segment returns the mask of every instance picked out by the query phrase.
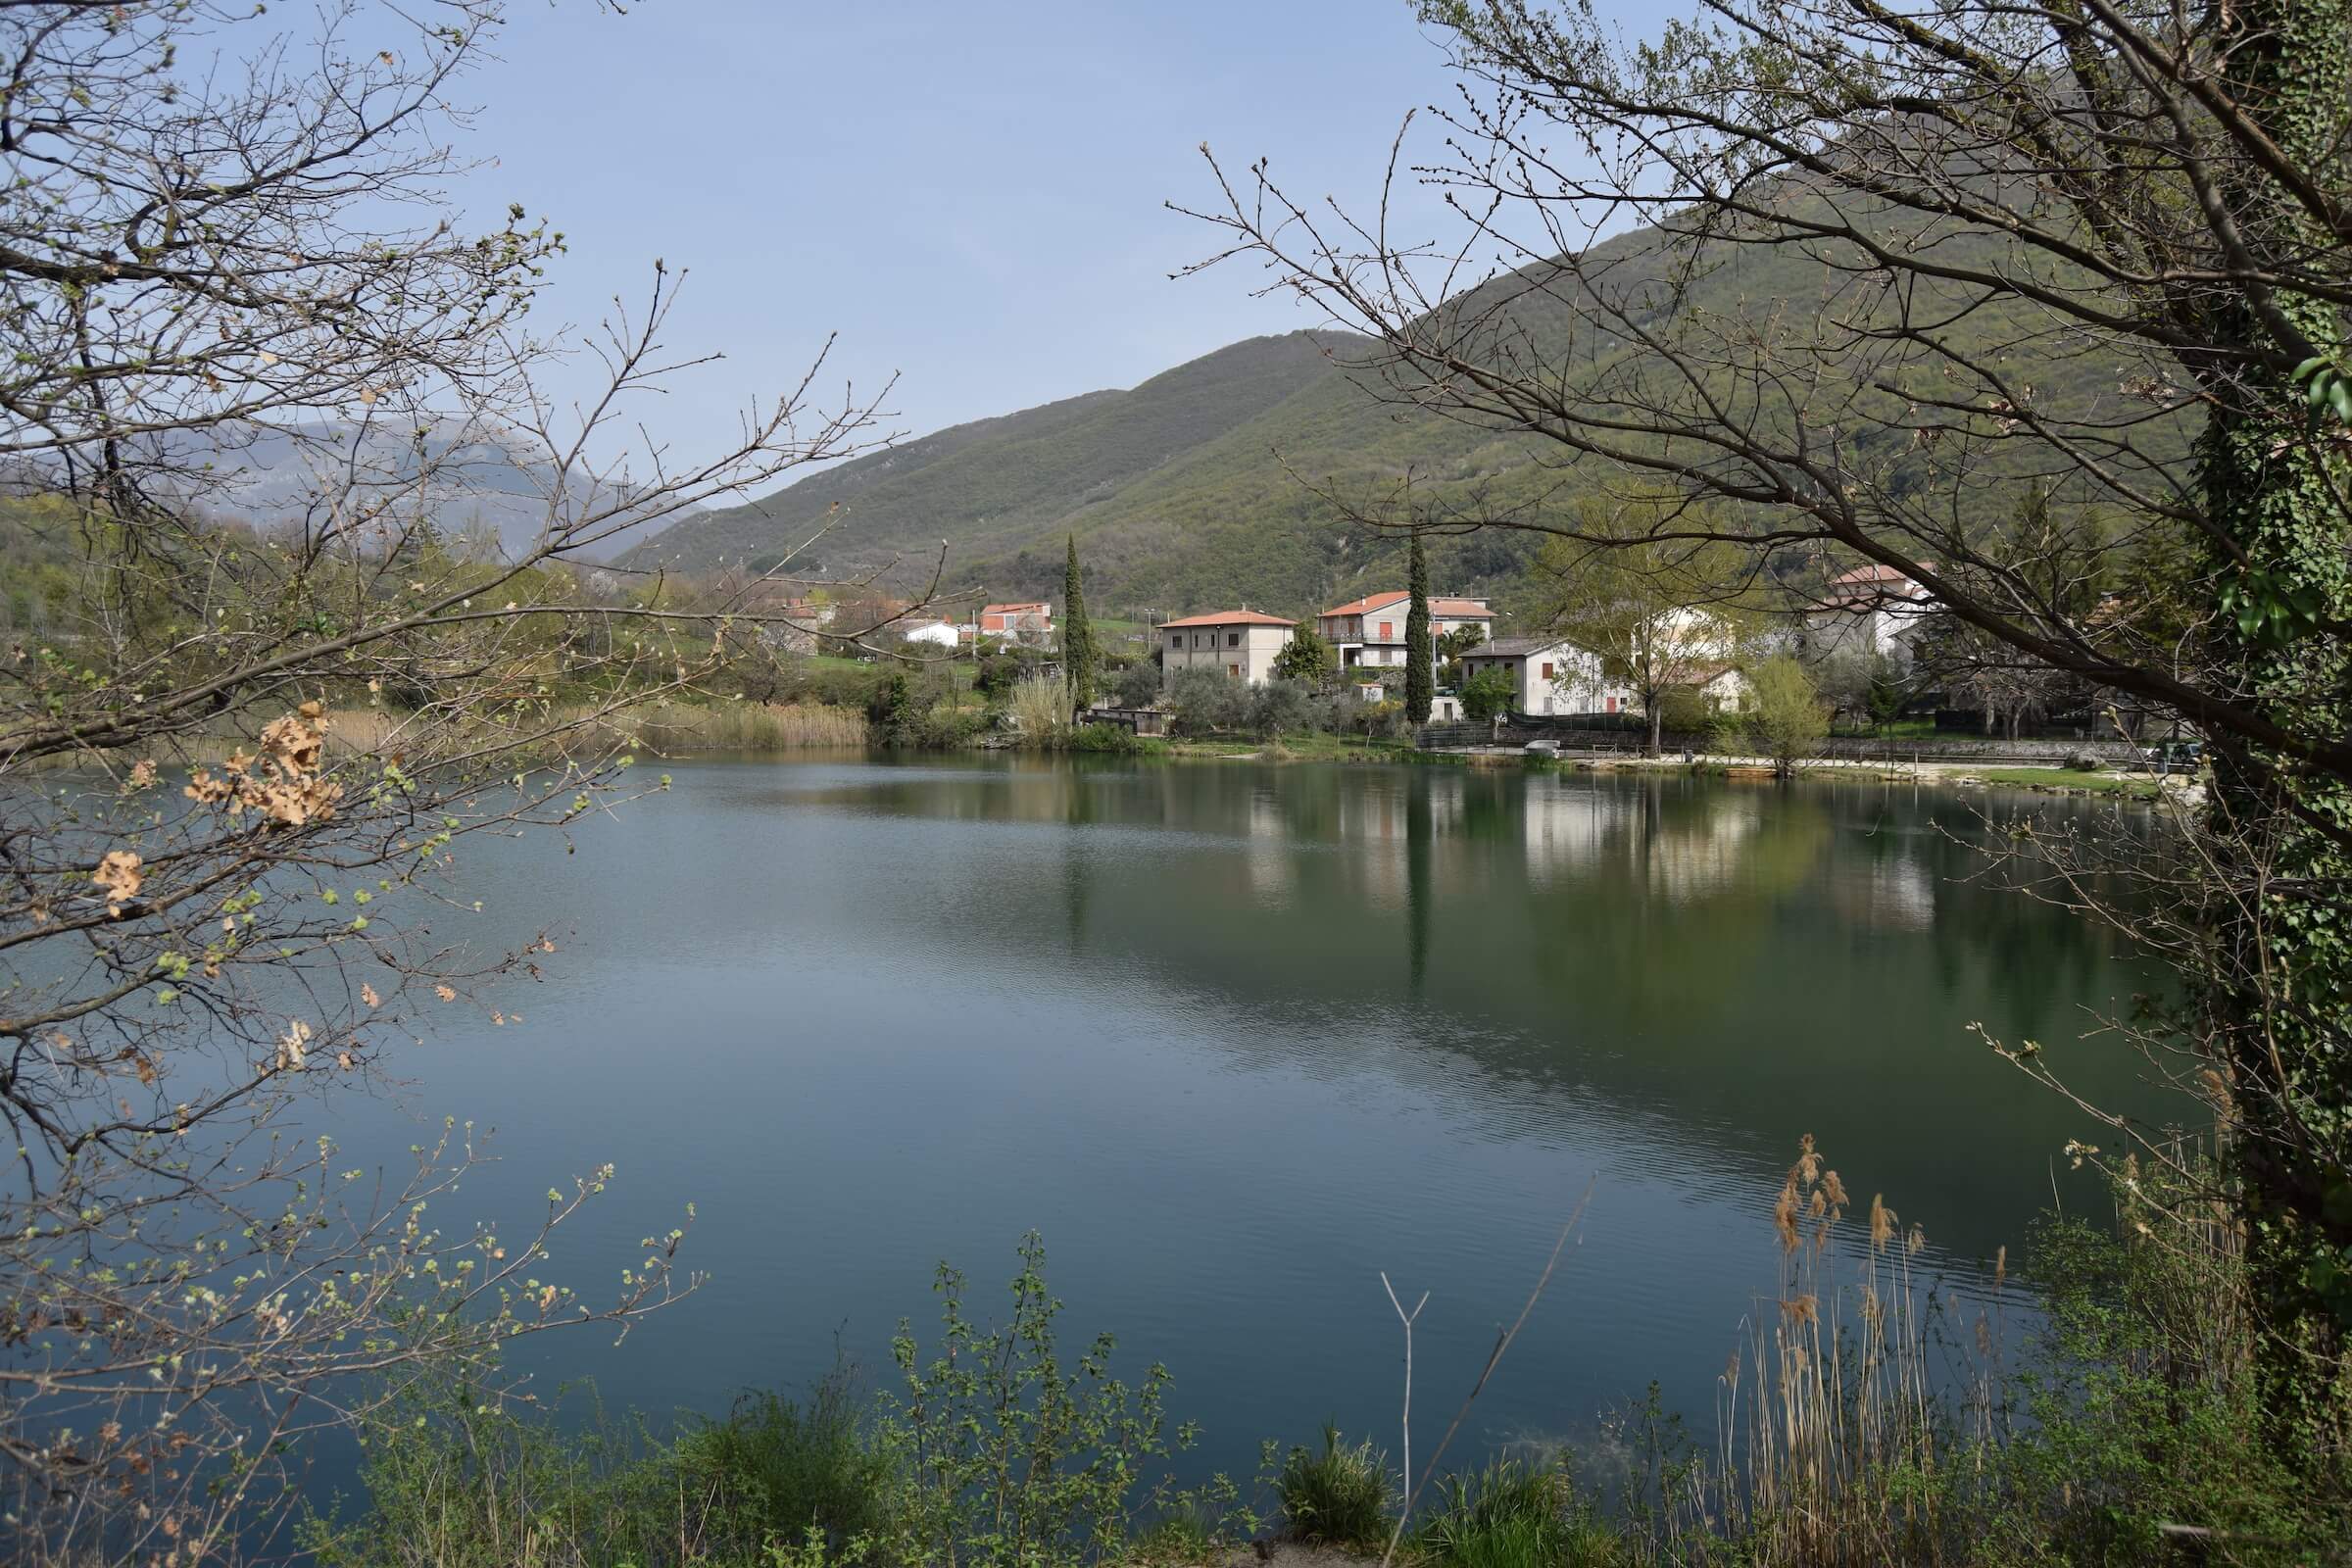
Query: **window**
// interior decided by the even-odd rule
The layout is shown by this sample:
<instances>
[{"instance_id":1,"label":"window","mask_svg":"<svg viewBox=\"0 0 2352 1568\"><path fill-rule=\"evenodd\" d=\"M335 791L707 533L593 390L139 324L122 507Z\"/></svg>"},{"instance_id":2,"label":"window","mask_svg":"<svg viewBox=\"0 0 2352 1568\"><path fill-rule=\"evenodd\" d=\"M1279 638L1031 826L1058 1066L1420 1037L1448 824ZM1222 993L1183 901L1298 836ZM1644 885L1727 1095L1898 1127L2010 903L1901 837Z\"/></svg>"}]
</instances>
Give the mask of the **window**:
<instances>
[{"instance_id":1,"label":"window","mask_svg":"<svg viewBox=\"0 0 2352 1568\"><path fill-rule=\"evenodd\" d=\"M1546 662L1542 664L1542 675L1546 681L1553 680L1555 673L1554 662Z\"/></svg>"},{"instance_id":2,"label":"window","mask_svg":"<svg viewBox=\"0 0 2352 1568\"><path fill-rule=\"evenodd\" d=\"M1227 646L1231 648L1240 647L1242 640L1242 635L1238 631L1227 633Z\"/></svg>"},{"instance_id":3,"label":"window","mask_svg":"<svg viewBox=\"0 0 2352 1568\"><path fill-rule=\"evenodd\" d=\"M1239 679L1242 674L1242 666L1238 663L1230 663L1227 667L1229 677Z\"/></svg>"},{"instance_id":4,"label":"window","mask_svg":"<svg viewBox=\"0 0 2352 1568\"><path fill-rule=\"evenodd\" d=\"M1395 622L1385 620L1378 623L1379 639L1384 642L1393 641L1395 636Z\"/></svg>"},{"instance_id":5,"label":"window","mask_svg":"<svg viewBox=\"0 0 2352 1568\"><path fill-rule=\"evenodd\" d=\"M1605 710L1610 713L1618 712L1618 698L1611 696L1606 699L1605 706Z\"/></svg>"},{"instance_id":6,"label":"window","mask_svg":"<svg viewBox=\"0 0 2352 1568\"><path fill-rule=\"evenodd\" d=\"M1169 645L1171 649L1181 650L1183 646L1183 634L1172 634L1169 638Z\"/></svg>"}]
</instances>

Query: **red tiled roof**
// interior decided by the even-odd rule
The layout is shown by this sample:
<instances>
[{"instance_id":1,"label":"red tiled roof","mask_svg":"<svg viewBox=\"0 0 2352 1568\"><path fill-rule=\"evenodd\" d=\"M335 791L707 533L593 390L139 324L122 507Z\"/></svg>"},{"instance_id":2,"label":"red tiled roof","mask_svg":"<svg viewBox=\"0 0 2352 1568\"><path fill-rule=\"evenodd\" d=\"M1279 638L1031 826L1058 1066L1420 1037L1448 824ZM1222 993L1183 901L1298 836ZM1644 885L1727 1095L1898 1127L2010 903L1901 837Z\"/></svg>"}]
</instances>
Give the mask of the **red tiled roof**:
<instances>
[{"instance_id":1,"label":"red tiled roof","mask_svg":"<svg viewBox=\"0 0 2352 1568\"><path fill-rule=\"evenodd\" d=\"M1393 591L1369 596L1321 612L1323 617L1362 614L1408 598L1409 594L1403 591Z\"/></svg>"},{"instance_id":2,"label":"red tiled roof","mask_svg":"<svg viewBox=\"0 0 2352 1568\"><path fill-rule=\"evenodd\" d=\"M1289 618L1247 610L1207 613L1159 623L1159 629L1235 625L1293 626L1297 623Z\"/></svg>"},{"instance_id":3,"label":"red tiled roof","mask_svg":"<svg viewBox=\"0 0 2352 1568\"><path fill-rule=\"evenodd\" d=\"M1407 590L1375 594L1321 612L1323 617L1362 614L1410 599ZM1432 614L1452 618L1493 617L1494 612L1481 602L1457 597L1438 597L1431 600Z\"/></svg>"},{"instance_id":4,"label":"red tiled roof","mask_svg":"<svg viewBox=\"0 0 2352 1568\"><path fill-rule=\"evenodd\" d=\"M992 604L984 607L980 612L984 615L1007 613L1041 612L1050 613L1052 605L1048 602L1030 602L1026 603Z\"/></svg>"}]
</instances>

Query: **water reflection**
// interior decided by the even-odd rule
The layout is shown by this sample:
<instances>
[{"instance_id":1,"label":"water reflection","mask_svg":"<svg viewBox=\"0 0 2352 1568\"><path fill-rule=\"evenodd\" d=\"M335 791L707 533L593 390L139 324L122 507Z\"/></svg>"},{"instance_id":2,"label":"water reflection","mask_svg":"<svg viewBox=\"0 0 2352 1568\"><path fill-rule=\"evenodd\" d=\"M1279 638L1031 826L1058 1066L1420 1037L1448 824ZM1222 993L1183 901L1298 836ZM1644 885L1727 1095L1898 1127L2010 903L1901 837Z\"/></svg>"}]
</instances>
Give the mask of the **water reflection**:
<instances>
[{"instance_id":1,"label":"water reflection","mask_svg":"<svg viewBox=\"0 0 2352 1568\"><path fill-rule=\"evenodd\" d=\"M1373 1271L1438 1290L1418 1343L1434 1382L1463 1385L1578 1190L1600 1174L1574 1290L1547 1304L1484 1413L1485 1437L1572 1426L1656 1378L1701 1425L1738 1321L1777 1273L1768 1208L1796 1136L1811 1131L1859 1194L1879 1191L1930 1233L1924 1262L1959 1288L2050 1199L2050 1156L2080 1125L1972 1043L1966 1024L2063 1044L2149 979L2097 931L1987 884L1964 802L1905 792L1436 768L997 761L968 764L791 763L679 767L675 794L575 858L526 841L467 868L494 895L485 927L572 918L563 989L525 1007L530 1022L434 1047L418 1109L473 1115L504 1128L509 1171L468 1185L471 1200L525 1205L560 1174L612 1157L624 1171L609 1232L571 1244L588 1269L697 1201L699 1262L719 1276L704 1298L594 1367L616 1402L717 1404L741 1381L792 1382L820 1370L837 1327L873 1361L899 1315L925 1313L929 1264L950 1255L986 1280L1021 1229L1043 1228L1077 1329L1107 1328L1178 1371L1182 1410L1208 1423L1211 1461L1248 1469L1259 1436L1299 1437L1327 1413L1359 1430L1391 1421L1392 1325ZM2069 1067L2087 1092L2129 1102L2143 1092L2094 1042Z\"/></svg>"}]
</instances>

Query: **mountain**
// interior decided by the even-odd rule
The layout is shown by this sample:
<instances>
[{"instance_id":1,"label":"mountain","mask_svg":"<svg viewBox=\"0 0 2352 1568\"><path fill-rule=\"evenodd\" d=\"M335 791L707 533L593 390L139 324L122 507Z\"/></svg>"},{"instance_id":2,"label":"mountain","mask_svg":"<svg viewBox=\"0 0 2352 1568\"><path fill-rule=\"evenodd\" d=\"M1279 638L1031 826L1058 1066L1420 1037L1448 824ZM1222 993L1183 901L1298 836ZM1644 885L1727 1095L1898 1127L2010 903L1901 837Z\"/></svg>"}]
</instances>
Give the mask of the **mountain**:
<instances>
[{"instance_id":1,"label":"mountain","mask_svg":"<svg viewBox=\"0 0 2352 1568\"><path fill-rule=\"evenodd\" d=\"M827 563L874 564L899 555L927 564L942 538L950 543L950 581L980 584L991 597L1058 596L1065 531L1077 535L1098 611L1175 613L1243 604L1295 614L1403 579L1402 545L1356 530L1311 487L1329 482L1345 492L1389 486L1410 473L1419 495L1457 500L1474 494L1494 505L1569 506L1599 477L1594 467L1563 467L1529 438L1403 408L1374 395L1348 363L1371 352L1369 340L1343 333L1300 333L1238 343L1124 392L1102 392L956 428L828 470L749 506L682 522L629 553L625 564L688 570L770 563L839 505L837 528L821 548ZM1756 332L1843 333L1824 359L1836 370L1806 419L1833 418L1846 431L1841 457L1896 486L1949 482L1953 472L1900 429L1901 401L1884 386L1914 373L1863 326L1873 314L1935 304L1916 293L1899 306L1800 248L1708 241L1692 265L1669 233L1647 228L1603 241L1584 258L1646 326L1732 348ZM1441 308L1470 314L1495 306L1572 390L1661 370L1653 355L1627 336L1598 333L1526 274L1505 274ZM1511 600L1525 582L1537 536L1494 529L1435 542L1431 562L1441 589ZM2038 407L2066 406L2076 418L2116 407L2118 366L2045 334L2028 368ZM1951 311L1946 341L1988 358L2033 336L2012 300ZM1984 232L1881 234L1954 263L1997 263L2003 239ZM1968 457L1976 506L1990 517L2014 505L2002 489L2024 475L2002 452ZM1758 400L1728 375L1707 390L1766 426L1785 430L1790 411Z\"/></svg>"},{"instance_id":2,"label":"mountain","mask_svg":"<svg viewBox=\"0 0 2352 1568\"><path fill-rule=\"evenodd\" d=\"M1105 390L955 427L828 468L756 502L682 521L625 554L622 565L697 572L736 564L764 569L834 517L834 529L817 551L837 574L903 557L927 565L941 539L952 541L952 566L962 578L980 572L991 592L1032 591L1059 581L1062 531L1086 528L1088 514L1201 449L1252 424L1300 390L1329 378L1334 359L1370 346L1346 334L1300 332L1241 342L1162 373L1129 390Z\"/></svg>"},{"instance_id":3,"label":"mountain","mask_svg":"<svg viewBox=\"0 0 2352 1568\"><path fill-rule=\"evenodd\" d=\"M453 422L427 430L420 444L404 432L325 423L273 428L251 425L174 432L161 440L160 455L171 466L205 479L200 495L207 511L266 527L293 522L347 485L430 512L451 537L482 536L511 560L530 548L546 525L559 488L570 491L557 509L562 515L625 507L630 492L575 478L560 487L552 468L500 440ZM576 554L587 560L607 559L636 541L624 533ZM413 494L420 470L430 472L419 496ZM677 522L701 515L699 508Z\"/></svg>"}]
</instances>

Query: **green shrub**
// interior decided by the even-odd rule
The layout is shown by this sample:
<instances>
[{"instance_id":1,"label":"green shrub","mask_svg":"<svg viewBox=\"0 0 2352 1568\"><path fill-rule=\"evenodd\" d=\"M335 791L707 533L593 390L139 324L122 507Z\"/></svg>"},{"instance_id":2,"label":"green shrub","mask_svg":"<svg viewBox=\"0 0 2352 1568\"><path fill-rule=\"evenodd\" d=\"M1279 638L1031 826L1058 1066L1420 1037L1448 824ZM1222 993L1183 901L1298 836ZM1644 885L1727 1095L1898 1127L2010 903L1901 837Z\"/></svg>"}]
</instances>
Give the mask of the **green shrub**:
<instances>
[{"instance_id":1,"label":"green shrub","mask_svg":"<svg viewBox=\"0 0 2352 1568\"><path fill-rule=\"evenodd\" d=\"M1078 727L1069 734L1065 745L1069 751L1130 756L1148 755L1155 751L1164 752L1165 747L1148 738L1140 737L1123 725L1097 722Z\"/></svg>"},{"instance_id":2,"label":"green shrub","mask_svg":"<svg viewBox=\"0 0 2352 1568\"><path fill-rule=\"evenodd\" d=\"M1321 708L1306 685L1297 681L1278 678L1257 688L1250 695L1247 723L1251 733L1259 739L1270 739L1279 734L1306 731L1316 728Z\"/></svg>"},{"instance_id":3,"label":"green shrub","mask_svg":"<svg viewBox=\"0 0 2352 1568\"><path fill-rule=\"evenodd\" d=\"M1561 1568L1565 1565L1602 1564L1620 1561L1619 1542L1590 1503L1577 1499L1565 1470L1539 1468L1504 1460L1472 1477L1450 1476L1445 1480L1439 1505L1412 1532L1410 1541L1416 1560L1457 1568Z\"/></svg>"},{"instance_id":4,"label":"green shrub","mask_svg":"<svg viewBox=\"0 0 2352 1568\"><path fill-rule=\"evenodd\" d=\"M1168 1372L1153 1364L1133 1387L1109 1375L1113 1339L1100 1335L1071 1365L1057 1351L1055 1321L1062 1305L1045 1287L1043 1245L1033 1232L1022 1240L1009 1323L984 1330L964 1312L964 1277L943 1264L934 1287L941 1299L941 1346L928 1362L905 1323L892 1344L901 1386L886 1403L881 1428L898 1476L885 1532L871 1544L886 1563L1040 1566L1100 1561L1129 1538L1134 1491L1150 1462L1191 1443L1190 1429L1167 1432L1162 1404Z\"/></svg>"},{"instance_id":5,"label":"green shrub","mask_svg":"<svg viewBox=\"0 0 2352 1568\"><path fill-rule=\"evenodd\" d=\"M1320 1453L1299 1446L1291 1449L1274 1485L1292 1536L1308 1543L1369 1548L1385 1545L1391 1532L1391 1489L1383 1455L1374 1451L1369 1442L1354 1446L1344 1445L1337 1426L1326 1425Z\"/></svg>"},{"instance_id":6,"label":"green shrub","mask_svg":"<svg viewBox=\"0 0 2352 1568\"><path fill-rule=\"evenodd\" d=\"M1160 667L1154 660L1147 658L1123 665L1110 677L1109 688L1116 702L1122 707L1139 708L1151 706L1160 695L1162 676Z\"/></svg>"},{"instance_id":7,"label":"green shrub","mask_svg":"<svg viewBox=\"0 0 2352 1568\"><path fill-rule=\"evenodd\" d=\"M322 1568L508 1568L519 1562L565 1568L623 1563L639 1568L697 1568L703 1564L756 1563L776 1541L811 1541L834 1550L880 1528L890 1461L874 1433L859 1420L854 1379L845 1367L820 1382L805 1404L762 1394L746 1396L724 1419L694 1423L672 1442L660 1442L639 1423L562 1422L552 1410L520 1414L455 1378L411 1388L370 1435L363 1470L368 1509L347 1524L329 1513L306 1521L299 1542Z\"/></svg>"},{"instance_id":8,"label":"green shrub","mask_svg":"<svg viewBox=\"0 0 2352 1568\"><path fill-rule=\"evenodd\" d=\"M1482 668L1463 682L1459 696L1465 718L1482 722L1498 714L1507 713L1518 700L1518 683L1500 668Z\"/></svg>"},{"instance_id":9,"label":"green shrub","mask_svg":"<svg viewBox=\"0 0 2352 1568\"><path fill-rule=\"evenodd\" d=\"M1243 683L1209 667L1195 667L1178 670L1168 684L1166 698L1173 733L1192 738L1244 726L1249 715L1250 690Z\"/></svg>"}]
</instances>

